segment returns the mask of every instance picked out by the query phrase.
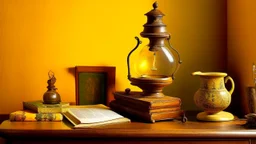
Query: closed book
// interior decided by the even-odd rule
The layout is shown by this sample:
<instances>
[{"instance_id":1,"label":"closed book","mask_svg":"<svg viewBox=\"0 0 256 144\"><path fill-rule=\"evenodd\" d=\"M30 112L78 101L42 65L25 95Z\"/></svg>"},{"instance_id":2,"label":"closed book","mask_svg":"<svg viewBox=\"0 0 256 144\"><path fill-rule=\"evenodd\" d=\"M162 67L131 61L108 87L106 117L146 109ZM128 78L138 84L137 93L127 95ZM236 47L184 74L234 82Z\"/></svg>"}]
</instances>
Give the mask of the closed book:
<instances>
[{"instance_id":1,"label":"closed book","mask_svg":"<svg viewBox=\"0 0 256 144\"><path fill-rule=\"evenodd\" d=\"M67 102L61 102L58 104L44 104L43 101L39 100L35 101L29 101L23 102L23 109L25 110L29 110L36 113L61 113L67 111L68 107L70 104Z\"/></svg>"},{"instance_id":2,"label":"closed book","mask_svg":"<svg viewBox=\"0 0 256 144\"><path fill-rule=\"evenodd\" d=\"M119 104L116 100L115 100L110 103L110 108L115 111L128 117L132 119L139 120L141 121L153 123L157 121L166 120L170 120L180 118L182 117L183 111L181 110L170 111L160 112L155 112L151 113L142 111L140 109L136 109Z\"/></svg>"},{"instance_id":3,"label":"closed book","mask_svg":"<svg viewBox=\"0 0 256 144\"><path fill-rule=\"evenodd\" d=\"M46 121L62 121L63 119L63 115L60 113L36 113L28 111L24 111L25 110L21 111L17 111L10 113L9 118L10 121L15 122L13 121L19 122L23 122L23 121L27 122L31 122Z\"/></svg>"},{"instance_id":4,"label":"closed book","mask_svg":"<svg viewBox=\"0 0 256 144\"><path fill-rule=\"evenodd\" d=\"M124 92L115 92L114 94L114 98L119 101L124 101L122 102L128 103L132 105L140 105L140 108L149 109L156 109L170 107L180 107L181 105L181 99L177 97L165 96L160 98L152 97L143 96L142 97L141 92L132 92L128 94L127 94Z\"/></svg>"},{"instance_id":5,"label":"closed book","mask_svg":"<svg viewBox=\"0 0 256 144\"><path fill-rule=\"evenodd\" d=\"M118 103L119 105L123 105L123 106L132 108L133 109L139 109L141 111L149 113L154 113L163 112L167 112L181 110L181 108L182 107L178 106L164 107L162 108L148 109L140 105L136 105L132 103L128 103L125 101L119 100L115 100L115 103Z\"/></svg>"},{"instance_id":6,"label":"closed book","mask_svg":"<svg viewBox=\"0 0 256 144\"><path fill-rule=\"evenodd\" d=\"M73 124L74 128L94 128L104 126L117 124L124 123L128 123L132 122L127 118L113 111L108 107L102 104L97 104L95 105L86 105L70 106L68 111L64 112L63 115Z\"/></svg>"}]
</instances>

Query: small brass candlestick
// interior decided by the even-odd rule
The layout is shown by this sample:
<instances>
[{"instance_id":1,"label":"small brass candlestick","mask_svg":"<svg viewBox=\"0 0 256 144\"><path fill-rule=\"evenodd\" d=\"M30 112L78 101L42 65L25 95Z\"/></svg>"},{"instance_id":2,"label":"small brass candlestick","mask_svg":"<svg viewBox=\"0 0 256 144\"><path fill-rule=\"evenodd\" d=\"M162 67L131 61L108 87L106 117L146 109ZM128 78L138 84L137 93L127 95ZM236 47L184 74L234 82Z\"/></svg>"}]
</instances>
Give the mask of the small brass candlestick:
<instances>
[{"instance_id":1,"label":"small brass candlestick","mask_svg":"<svg viewBox=\"0 0 256 144\"><path fill-rule=\"evenodd\" d=\"M44 93L43 98L44 104L58 104L62 101L61 100L59 93L56 90L58 89L54 87L56 86L54 85L56 81L56 79L53 72L51 71L49 71L48 76L49 76L49 80L47 81L48 85L47 88L49 89Z\"/></svg>"}]
</instances>

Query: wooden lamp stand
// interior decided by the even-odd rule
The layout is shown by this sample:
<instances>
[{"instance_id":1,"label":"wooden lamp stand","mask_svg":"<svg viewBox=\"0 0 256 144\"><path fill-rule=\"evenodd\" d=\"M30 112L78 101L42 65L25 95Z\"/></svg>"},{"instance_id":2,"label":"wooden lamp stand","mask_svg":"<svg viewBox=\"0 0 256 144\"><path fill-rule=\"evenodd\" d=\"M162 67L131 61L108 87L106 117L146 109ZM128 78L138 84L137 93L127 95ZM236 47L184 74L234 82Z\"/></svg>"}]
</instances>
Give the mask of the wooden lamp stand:
<instances>
[{"instance_id":1,"label":"wooden lamp stand","mask_svg":"<svg viewBox=\"0 0 256 144\"><path fill-rule=\"evenodd\" d=\"M145 122L149 122L153 123L157 121L175 119L181 119L184 123L187 119L184 113L181 109L181 99L176 97L166 96L162 93L162 88L172 82L172 80L169 76L164 78L146 79L141 78L131 78L131 85L137 85L141 88L143 88L143 92L131 92L130 89L126 89L125 92L115 92L114 94L115 100L110 103L110 107L114 110L131 118L134 119Z\"/></svg>"}]
</instances>

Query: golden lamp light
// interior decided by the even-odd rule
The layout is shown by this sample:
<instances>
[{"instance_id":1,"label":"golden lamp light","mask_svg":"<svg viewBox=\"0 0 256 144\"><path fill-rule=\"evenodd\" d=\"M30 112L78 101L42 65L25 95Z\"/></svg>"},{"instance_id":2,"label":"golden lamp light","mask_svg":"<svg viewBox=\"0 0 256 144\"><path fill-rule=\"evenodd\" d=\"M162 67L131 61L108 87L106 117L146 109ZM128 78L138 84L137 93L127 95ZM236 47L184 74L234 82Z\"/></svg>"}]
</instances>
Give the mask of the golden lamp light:
<instances>
[{"instance_id":1,"label":"golden lamp light","mask_svg":"<svg viewBox=\"0 0 256 144\"><path fill-rule=\"evenodd\" d=\"M131 92L130 89L126 89L125 92L114 92L115 99L110 105L113 109L122 113L125 113L132 117L136 118L139 120L153 122L161 120L171 119L176 118L182 116L185 121L185 117L183 112L180 108L181 104L181 100L175 97L165 96L162 92L164 87L171 84L174 78L174 76L180 65L181 61L178 51L171 46L169 41L171 37L170 36L166 29L166 25L163 23L162 18L164 15L158 8L157 2L154 2L152 10L145 14L147 17L147 21L144 25L144 30L140 33L141 37L148 38L149 42L140 52L138 57L134 62L134 67L130 67L130 57L133 52L138 48L141 43L140 39L137 37L134 38L137 40L137 44L134 49L132 49L127 58L128 74L128 78L133 86L138 86L143 92ZM132 68L134 68L135 74L134 76L131 75L130 70ZM165 113L165 115L160 115L160 113ZM166 42L168 45L167 47Z\"/></svg>"}]
</instances>

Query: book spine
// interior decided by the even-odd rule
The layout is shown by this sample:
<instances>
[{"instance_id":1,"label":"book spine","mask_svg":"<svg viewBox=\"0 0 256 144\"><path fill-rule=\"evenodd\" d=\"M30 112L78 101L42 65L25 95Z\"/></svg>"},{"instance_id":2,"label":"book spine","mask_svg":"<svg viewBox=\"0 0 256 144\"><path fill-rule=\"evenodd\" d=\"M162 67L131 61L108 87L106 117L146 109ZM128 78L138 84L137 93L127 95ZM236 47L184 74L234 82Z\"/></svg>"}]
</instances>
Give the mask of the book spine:
<instances>
[{"instance_id":1,"label":"book spine","mask_svg":"<svg viewBox=\"0 0 256 144\"><path fill-rule=\"evenodd\" d=\"M141 105L135 105L132 103L133 104L129 103L128 103L122 100L116 100L116 102L120 105L121 105L135 109L140 109L140 111L151 113L166 112L181 110L181 108L178 104L178 106L168 107L159 108L155 109L157 108L153 109L148 109L144 107L141 107Z\"/></svg>"},{"instance_id":2,"label":"book spine","mask_svg":"<svg viewBox=\"0 0 256 144\"><path fill-rule=\"evenodd\" d=\"M39 105L34 102L34 103L27 102L23 102L23 108L24 110L28 110L32 111L36 113L59 113L66 112L68 109L69 104L67 103L68 104L63 104L59 106L56 106L44 105L44 107L39 106Z\"/></svg>"},{"instance_id":3,"label":"book spine","mask_svg":"<svg viewBox=\"0 0 256 144\"><path fill-rule=\"evenodd\" d=\"M138 120L142 120L148 122L155 122L150 116L149 114L145 113L141 113L132 109L128 107L122 106L117 103L116 104L113 100L110 104L110 107L113 111L117 111L115 112L120 113L128 117L130 117Z\"/></svg>"},{"instance_id":4,"label":"book spine","mask_svg":"<svg viewBox=\"0 0 256 144\"><path fill-rule=\"evenodd\" d=\"M161 120L176 119L180 119L182 117L183 111L181 110L178 110L174 111L164 112L154 113L151 115L152 119L157 120L155 121Z\"/></svg>"},{"instance_id":5,"label":"book spine","mask_svg":"<svg viewBox=\"0 0 256 144\"><path fill-rule=\"evenodd\" d=\"M127 96L123 96L123 95L118 93L114 93L114 98L119 101L123 101L127 103L129 103L133 105L137 105L137 104L141 106L141 107L145 107L145 109L149 109L151 108L151 104L150 102L138 100L134 100L134 98L130 98Z\"/></svg>"},{"instance_id":6,"label":"book spine","mask_svg":"<svg viewBox=\"0 0 256 144\"><path fill-rule=\"evenodd\" d=\"M28 102L23 102L23 108L24 110L28 110L32 111L36 113L38 113L38 108L34 105Z\"/></svg>"},{"instance_id":7,"label":"book spine","mask_svg":"<svg viewBox=\"0 0 256 144\"><path fill-rule=\"evenodd\" d=\"M171 119L180 118L182 114L182 111L180 110L166 112L150 113L143 112L137 109L132 109L134 108L123 106L125 105L121 105L118 103L115 102L117 101L112 101L110 104L111 109L119 113L121 113L128 116L136 119L141 120L148 122L154 123L155 121Z\"/></svg>"},{"instance_id":8,"label":"book spine","mask_svg":"<svg viewBox=\"0 0 256 144\"><path fill-rule=\"evenodd\" d=\"M160 103L158 99L153 100L151 97L151 102L143 100L141 100L138 98L132 98L132 96L126 96L122 94L116 93L114 93L114 95L115 99L119 101L123 101L125 103L129 103L131 105L140 105L140 108L149 109L155 109L171 107L180 107L181 105L181 100L177 98L173 98L173 102L172 100L161 100L161 102ZM145 97L144 99L146 99Z\"/></svg>"},{"instance_id":9,"label":"book spine","mask_svg":"<svg viewBox=\"0 0 256 144\"><path fill-rule=\"evenodd\" d=\"M17 121L22 122L22 121L26 122L27 120L27 122L32 121L30 122L43 121L62 121L63 119L63 115L60 113L33 113L25 111L17 111L12 113L11 113L9 117L9 120L13 122L13 121Z\"/></svg>"},{"instance_id":10,"label":"book spine","mask_svg":"<svg viewBox=\"0 0 256 144\"><path fill-rule=\"evenodd\" d=\"M171 99L171 101L165 100L164 99L161 103L160 101L162 100L157 100L153 102L152 101L151 109L168 108L166 107L180 107L181 105L181 100L176 99L172 101Z\"/></svg>"},{"instance_id":11,"label":"book spine","mask_svg":"<svg viewBox=\"0 0 256 144\"><path fill-rule=\"evenodd\" d=\"M68 107L57 107L53 108L47 107L43 108L45 107L40 107L42 108L39 107L37 111L39 112L37 113L62 113L67 111L68 109Z\"/></svg>"}]
</instances>

